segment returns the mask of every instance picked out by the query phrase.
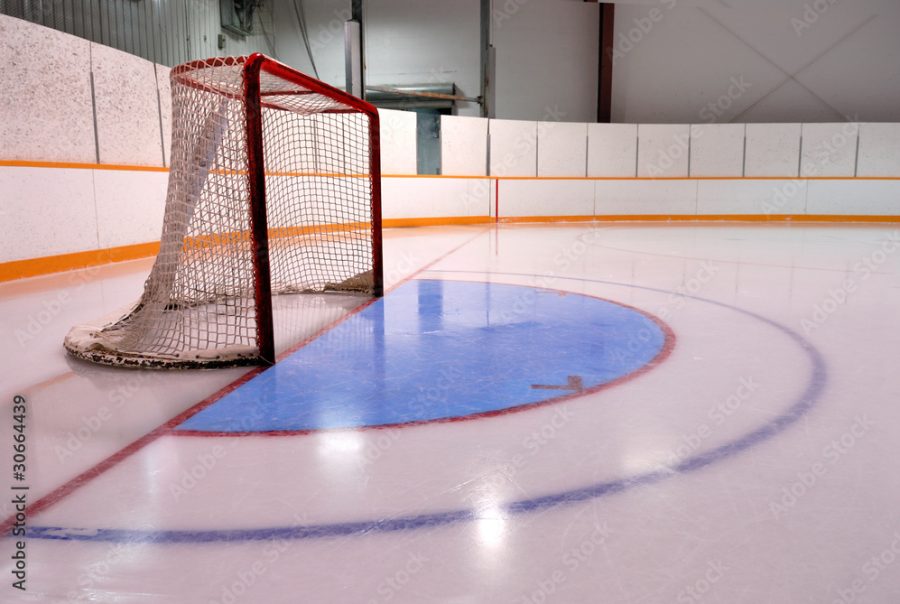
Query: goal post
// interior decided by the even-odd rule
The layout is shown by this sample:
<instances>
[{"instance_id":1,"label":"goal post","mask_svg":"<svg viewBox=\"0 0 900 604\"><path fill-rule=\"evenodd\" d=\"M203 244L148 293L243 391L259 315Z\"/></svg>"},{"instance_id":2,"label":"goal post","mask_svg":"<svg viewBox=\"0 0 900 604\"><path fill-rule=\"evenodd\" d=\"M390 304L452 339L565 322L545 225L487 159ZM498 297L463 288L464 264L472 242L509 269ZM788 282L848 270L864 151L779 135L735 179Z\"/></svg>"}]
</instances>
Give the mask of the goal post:
<instances>
[{"instance_id":1,"label":"goal post","mask_svg":"<svg viewBox=\"0 0 900 604\"><path fill-rule=\"evenodd\" d=\"M274 295L329 292L383 296L380 157L378 112L374 106L258 53L245 57L216 58L186 63L172 68L172 130L171 161L160 249L139 301L130 310L110 320L72 328L63 344L74 357L109 365L139 367L212 367L275 362Z\"/></svg>"}]
</instances>

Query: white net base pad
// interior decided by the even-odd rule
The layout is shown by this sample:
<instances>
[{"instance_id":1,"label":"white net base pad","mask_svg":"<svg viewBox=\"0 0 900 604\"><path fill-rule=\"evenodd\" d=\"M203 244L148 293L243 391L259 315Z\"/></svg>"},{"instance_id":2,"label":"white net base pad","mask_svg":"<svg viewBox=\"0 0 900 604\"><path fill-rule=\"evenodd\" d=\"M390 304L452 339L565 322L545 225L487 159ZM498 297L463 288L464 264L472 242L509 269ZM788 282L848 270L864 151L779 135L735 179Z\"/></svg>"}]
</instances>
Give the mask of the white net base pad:
<instances>
[{"instance_id":1,"label":"white net base pad","mask_svg":"<svg viewBox=\"0 0 900 604\"><path fill-rule=\"evenodd\" d=\"M64 348L76 358L108 366L143 369L171 369L218 368L260 364L259 348L254 345L214 342L217 346L208 348L190 347L175 351L159 344L167 339L165 334L153 334L152 330L134 328L142 307L138 305L128 309L122 309L93 324L78 325L72 328L64 339ZM237 324L237 317L228 313L247 307L249 303L234 302L239 298L233 296L231 305L223 306L214 302L165 311L176 318L182 334L189 333L196 339L202 334L207 334L223 325ZM373 272L368 270L337 283L327 282L318 291L311 289L292 290L288 287L280 286L276 297L330 295L370 296L373 285ZM152 321L156 324L166 324L166 319ZM136 333L143 335L144 339L133 340ZM239 340L233 334L230 339Z\"/></svg>"},{"instance_id":2,"label":"white net base pad","mask_svg":"<svg viewBox=\"0 0 900 604\"><path fill-rule=\"evenodd\" d=\"M110 328L90 325L80 325L71 329L64 340L64 347L74 357L90 362L117 367L143 369L172 369L215 368L259 364L259 355L257 349L251 346L234 346L205 350L193 350L176 354L133 352L119 349L114 338L108 337L104 330Z\"/></svg>"}]
</instances>

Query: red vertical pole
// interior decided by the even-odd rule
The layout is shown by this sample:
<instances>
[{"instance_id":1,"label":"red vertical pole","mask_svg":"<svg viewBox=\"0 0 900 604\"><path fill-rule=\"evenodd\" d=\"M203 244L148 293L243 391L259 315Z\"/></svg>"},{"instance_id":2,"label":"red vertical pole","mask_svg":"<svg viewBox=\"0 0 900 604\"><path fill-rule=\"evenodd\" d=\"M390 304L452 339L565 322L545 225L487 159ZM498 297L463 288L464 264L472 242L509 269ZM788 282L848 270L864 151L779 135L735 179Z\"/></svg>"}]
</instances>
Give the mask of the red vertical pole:
<instances>
[{"instance_id":1,"label":"red vertical pole","mask_svg":"<svg viewBox=\"0 0 900 604\"><path fill-rule=\"evenodd\" d=\"M381 204L382 206L381 186L380 137L379 117L376 110L368 114L369 122L369 141L371 192L372 242L373 284L373 296L382 297L384 292L383 271L382 227Z\"/></svg>"},{"instance_id":2,"label":"red vertical pole","mask_svg":"<svg viewBox=\"0 0 900 604\"><path fill-rule=\"evenodd\" d=\"M246 141L248 152L248 184L250 211L251 245L255 286L255 315L260 364L271 364L275 363L274 337L266 201L262 114L260 87L260 70L265 57L257 53L249 56L244 65L243 76L246 128Z\"/></svg>"},{"instance_id":3,"label":"red vertical pole","mask_svg":"<svg viewBox=\"0 0 900 604\"><path fill-rule=\"evenodd\" d=\"M614 43L615 27L615 3L603 3L599 5L600 15L600 44L598 82L598 104L597 123L609 123L611 119L611 106L613 75Z\"/></svg>"}]
</instances>

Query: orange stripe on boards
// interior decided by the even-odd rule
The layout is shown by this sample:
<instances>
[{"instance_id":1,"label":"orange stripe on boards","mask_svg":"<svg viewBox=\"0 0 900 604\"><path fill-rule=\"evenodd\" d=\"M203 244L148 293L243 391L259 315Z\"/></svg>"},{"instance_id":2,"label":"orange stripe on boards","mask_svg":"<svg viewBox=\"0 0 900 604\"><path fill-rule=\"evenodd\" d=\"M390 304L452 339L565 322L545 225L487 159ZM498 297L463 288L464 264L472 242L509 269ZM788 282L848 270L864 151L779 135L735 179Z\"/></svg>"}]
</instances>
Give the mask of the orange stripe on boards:
<instances>
[{"instance_id":1,"label":"orange stripe on boards","mask_svg":"<svg viewBox=\"0 0 900 604\"><path fill-rule=\"evenodd\" d=\"M346 223L281 227L271 227L268 232L270 239L276 239L314 234L335 234L353 232L363 232L371 229L371 224L367 222ZM237 244L249 242L251 238L251 231L235 231L231 232L216 233L188 236L182 241L182 250L186 252L193 250L232 246Z\"/></svg>"},{"instance_id":2,"label":"orange stripe on boards","mask_svg":"<svg viewBox=\"0 0 900 604\"><path fill-rule=\"evenodd\" d=\"M72 162L31 161L21 160L0 160L0 166L7 167L46 168L69 169L85 169L119 171L135 171L168 172L170 168L158 166L124 165L112 164L103 164Z\"/></svg>"},{"instance_id":3,"label":"orange stripe on boards","mask_svg":"<svg viewBox=\"0 0 900 604\"><path fill-rule=\"evenodd\" d=\"M499 217L501 223L629 222L768 222L837 223L900 223L900 216L878 215L782 215L725 214L721 215L615 215L545 216ZM159 242L146 243L0 263L0 282L25 278L154 256L159 252ZM461 216L456 217L406 218L383 219L384 228L439 226L451 226L489 224L495 220L492 216ZM287 227L280 229L273 229L275 238L314 232L333 232L353 230L352 225L324 225L320 227ZM233 243L238 239L243 240L243 234L195 237L194 242L200 247Z\"/></svg>"},{"instance_id":4,"label":"orange stripe on boards","mask_svg":"<svg viewBox=\"0 0 900 604\"><path fill-rule=\"evenodd\" d=\"M81 169L115 171L158 172L170 172L170 167L151 166L65 162L29 161L23 160L0 160L0 167L52 168L61 169ZM306 172L275 171L265 173L269 176L304 177L337 178L369 178L369 173L324 173ZM213 173L221 175L237 175L246 174L246 170L235 170L213 169Z\"/></svg>"},{"instance_id":5,"label":"orange stripe on boards","mask_svg":"<svg viewBox=\"0 0 900 604\"><path fill-rule=\"evenodd\" d=\"M418 218L406 218L382 219L383 227L390 228L430 226L443 226L466 225L487 224L493 221L490 216L463 216L461 217L440 217Z\"/></svg>"},{"instance_id":6,"label":"orange stripe on boards","mask_svg":"<svg viewBox=\"0 0 900 604\"><path fill-rule=\"evenodd\" d=\"M594 177L572 176L494 176L489 178L493 178L497 180L516 181L618 181L628 182L633 181L645 182L654 181L768 181L773 180L784 181L900 181L900 176L854 176L850 177L834 176L803 177L793 176L709 176L645 177Z\"/></svg>"},{"instance_id":7,"label":"orange stripe on boards","mask_svg":"<svg viewBox=\"0 0 900 604\"><path fill-rule=\"evenodd\" d=\"M799 222L809 223L816 222L839 223L900 223L900 216L870 215L769 215L747 214L699 215L649 215L640 214L634 215L560 216L540 216L500 217L500 223L543 223L566 222L703 222Z\"/></svg>"},{"instance_id":8,"label":"orange stripe on boards","mask_svg":"<svg viewBox=\"0 0 900 604\"><path fill-rule=\"evenodd\" d=\"M51 256L0 263L0 282L8 281L78 269L154 256L159 252L159 242L144 243L97 250L84 251ZM482 224L490 222L490 217L484 216L465 217L410 218L388 219L383 220L383 227L444 226ZM270 233L273 239L313 233L340 233L370 228L368 223L350 223L346 224L272 228ZM186 248L208 248L229 245L250 239L248 233L235 232L190 237L185 243Z\"/></svg>"},{"instance_id":9,"label":"orange stripe on boards","mask_svg":"<svg viewBox=\"0 0 900 604\"><path fill-rule=\"evenodd\" d=\"M900 216L874 215L795 215L791 214L779 215L749 214L725 214L721 215L692 215L646 216L642 215L622 216L617 215L597 216L597 221L685 221L708 222L720 221L725 222L792 222L813 223L817 222L838 223L895 223L900 222Z\"/></svg>"},{"instance_id":10,"label":"orange stripe on boards","mask_svg":"<svg viewBox=\"0 0 900 604\"><path fill-rule=\"evenodd\" d=\"M753 176L685 176L669 177L607 176L601 177L579 176L501 176L479 175L452 175L382 174L382 178L408 179L412 178L429 179L466 179L505 180L510 181L519 180L622 181L728 181L781 180L820 181L900 181L900 176ZM169 172L169 167L69 162L16 160L0 160L0 167L58 168L127 171ZM366 178L370 175L363 173L309 173L289 172L268 172L270 176L338 178ZM232 171L220 170L216 173L225 174L243 173L241 171Z\"/></svg>"},{"instance_id":11,"label":"orange stripe on boards","mask_svg":"<svg viewBox=\"0 0 900 604\"><path fill-rule=\"evenodd\" d=\"M70 253L45 257L0 263L0 282L95 266L147 257L157 254L159 249L159 242L152 242L111 248Z\"/></svg>"},{"instance_id":12,"label":"orange stripe on boards","mask_svg":"<svg viewBox=\"0 0 900 604\"><path fill-rule=\"evenodd\" d=\"M579 216L527 216L519 217L513 216L499 217L497 222L504 223L515 223L530 222L543 223L566 222L592 222L600 220L602 218L592 215L581 215Z\"/></svg>"},{"instance_id":13,"label":"orange stripe on boards","mask_svg":"<svg viewBox=\"0 0 900 604\"><path fill-rule=\"evenodd\" d=\"M481 175L455 175L433 174L427 174L423 175L417 174L382 174L382 178L390 178L407 179L411 178L432 179L461 179L484 180L499 179L495 176Z\"/></svg>"}]
</instances>

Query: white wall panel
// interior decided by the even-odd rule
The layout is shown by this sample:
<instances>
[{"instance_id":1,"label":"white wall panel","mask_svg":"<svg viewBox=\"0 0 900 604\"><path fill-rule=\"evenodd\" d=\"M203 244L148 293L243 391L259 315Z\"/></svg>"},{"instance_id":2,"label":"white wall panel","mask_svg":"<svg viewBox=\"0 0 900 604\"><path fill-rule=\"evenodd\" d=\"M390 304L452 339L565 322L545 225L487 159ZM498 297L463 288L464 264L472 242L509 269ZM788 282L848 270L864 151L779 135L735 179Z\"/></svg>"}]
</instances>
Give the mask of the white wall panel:
<instances>
[{"instance_id":1,"label":"white wall panel","mask_svg":"<svg viewBox=\"0 0 900 604\"><path fill-rule=\"evenodd\" d=\"M700 124L691 126L690 176L715 176L738 177L743 175L745 124Z\"/></svg>"},{"instance_id":2,"label":"white wall panel","mask_svg":"<svg viewBox=\"0 0 900 604\"><path fill-rule=\"evenodd\" d=\"M577 122L588 122L596 119L597 105L599 17L597 4L568 0L495 0L491 5L491 42L496 52L496 76L493 81L495 115L499 118ZM449 58L443 55L437 64L444 65ZM479 62L470 62L470 69L477 69ZM443 53L452 56L460 50ZM464 39L460 41L461 50L465 48ZM415 5L432 3L418 1ZM454 7L460 0L453 0Z\"/></svg>"},{"instance_id":3,"label":"white wall panel","mask_svg":"<svg viewBox=\"0 0 900 604\"><path fill-rule=\"evenodd\" d=\"M657 215L691 215L696 214L697 182L688 180L662 181L594 181L595 189L595 215L630 215L634 214Z\"/></svg>"},{"instance_id":4,"label":"white wall panel","mask_svg":"<svg viewBox=\"0 0 900 604\"><path fill-rule=\"evenodd\" d=\"M93 44L91 51L91 68L93 73L99 155L100 163L157 166L163 166L163 158L160 128L157 85L154 64L143 59L103 45Z\"/></svg>"},{"instance_id":5,"label":"white wall panel","mask_svg":"<svg viewBox=\"0 0 900 604\"><path fill-rule=\"evenodd\" d=\"M645 177L688 177L690 134L690 127L685 124L640 124L638 128L638 176Z\"/></svg>"},{"instance_id":6,"label":"white wall panel","mask_svg":"<svg viewBox=\"0 0 900 604\"><path fill-rule=\"evenodd\" d=\"M801 176L808 177L824 176L828 177L841 176L854 176L855 172L858 129L858 124L852 123L818 123L814 124L803 124L802 131L802 141Z\"/></svg>"},{"instance_id":7,"label":"white wall panel","mask_svg":"<svg viewBox=\"0 0 900 604\"><path fill-rule=\"evenodd\" d=\"M505 216L588 216L594 213L594 192L593 181L581 180L501 180L499 184L499 214L501 218Z\"/></svg>"},{"instance_id":8,"label":"white wall panel","mask_svg":"<svg viewBox=\"0 0 900 604\"><path fill-rule=\"evenodd\" d=\"M624 0L616 3L614 46L616 53L612 90L613 120L618 122L673 123L706 121L729 122L819 122L840 120L843 115L859 115L860 121L900 122L900 63L897 59L897 34L900 30L900 7L896 0L738 0ZM776 65L792 74L805 65L793 81ZM851 35L855 24L865 26Z\"/></svg>"},{"instance_id":9,"label":"white wall panel","mask_svg":"<svg viewBox=\"0 0 900 604\"><path fill-rule=\"evenodd\" d=\"M810 181L807 204L807 213L814 215L839 215L843 214L860 215L900 215L900 181L858 180L837 180L835 181Z\"/></svg>"},{"instance_id":10,"label":"white wall panel","mask_svg":"<svg viewBox=\"0 0 900 604\"><path fill-rule=\"evenodd\" d=\"M775 176L795 177L799 175L800 153L801 124L774 124L752 123L746 125L746 143L745 176L749 177L756 176L768 177Z\"/></svg>"},{"instance_id":11,"label":"white wall panel","mask_svg":"<svg viewBox=\"0 0 900 604\"><path fill-rule=\"evenodd\" d=\"M493 202L493 182L489 179L439 178L419 177L421 178L384 178L382 182L383 209L383 218L451 217L462 216L488 216Z\"/></svg>"},{"instance_id":12,"label":"white wall panel","mask_svg":"<svg viewBox=\"0 0 900 604\"><path fill-rule=\"evenodd\" d=\"M706 180L698 182L697 214L704 215L737 214L781 215L786 214L803 214L806 208L807 186L808 181L796 179L786 180Z\"/></svg>"},{"instance_id":13,"label":"white wall panel","mask_svg":"<svg viewBox=\"0 0 900 604\"><path fill-rule=\"evenodd\" d=\"M587 139L587 124L583 123L548 122L538 122L537 126L538 140L538 176L569 177L586 177Z\"/></svg>"},{"instance_id":14,"label":"white wall panel","mask_svg":"<svg viewBox=\"0 0 900 604\"><path fill-rule=\"evenodd\" d=\"M70 169L0 167L0 197L3 215L3 235L0 239L0 262L96 249L98 245L96 216L93 192L92 170ZM119 220L127 220L127 215L122 215Z\"/></svg>"},{"instance_id":15,"label":"white wall panel","mask_svg":"<svg viewBox=\"0 0 900 604\"><path fill-rule=\"evenodd\" d=\"M637 124L604 124L590 123L588 127L588 164L587 175L591 177L636 177L637 161Z\"/></svg>"},{"instance_id":16,"label":"white wall panel","mask_svg":"<svg viewBox=\"0 0 900 604\"><path fill-rule=\"evenodd\" d=\"M890 123L866 123L860 124L859 137L859 154L857 172L857 176L900 176L900 124Z\"/></svg>"},{"instance_id":17,"label":"white wall panel","mask_svg":"<svg viewBox=\"0 0 900 604\"><path fill-rule=\"evenodd\" d=\"M537 123L532 121L504 120L491 119L489 126L490 162L490 176L537 176Z\"/></svg>"},{"instance_id":18,"label":"white wall panel","mask_svg":"<svg viewBox=\"0 0 900 604\"><path fill-rule=\"evenodd\" d=\"M469 175L480 176L487 175L488 120L484 118L443 115L441 119L441 158L442 166L441 173L445 175Z\"/></svg>"},{"instance_id":19,"label":"white wall panel","mask_svg":"<svg viewBox=\"0 0 900 604\"><path fill-rule=\"evenodd\" d=\"M90 80L90 42L15 18L0 15L0 62L4 70L0 93L0 159L59 161L94 163L96 159Z\"/></svg>"},{"instance_id":20,"label":"white wall panel","mask_svg":"<svg viewBox=\"0 0 900 604\"><path fill-rule=\"evenodd\" d=\"M417 174L416 113L409 111L379 109L381 142L381 169L383 174Z\"/></svg>"},{"instance_id":21,"label":"white wall panel","mask_svg":"<svg viewBox=\"0 0 900 604\"><path fill-rule=\"evenodd\" d=\"M166 166L170 165L171 152L172 116L172 109L170 76L171 68L161 65L155 65L156 77L159 99L160 116L162 127L163 147L165 162Z\"/></svg>"},{"instance_id":22,"label":"white wall panel","mask_svg":"<svg viewBox=\"0 0 900 604\"><path fill-rule=\"evenodd\" d=\"M159 241L161 235L168 177L168 172L149 172L106 170L94 170L94 191L96 202L98 239L100 248L106 248L155 241Z\"/></svg>"}]
</instances>

